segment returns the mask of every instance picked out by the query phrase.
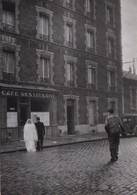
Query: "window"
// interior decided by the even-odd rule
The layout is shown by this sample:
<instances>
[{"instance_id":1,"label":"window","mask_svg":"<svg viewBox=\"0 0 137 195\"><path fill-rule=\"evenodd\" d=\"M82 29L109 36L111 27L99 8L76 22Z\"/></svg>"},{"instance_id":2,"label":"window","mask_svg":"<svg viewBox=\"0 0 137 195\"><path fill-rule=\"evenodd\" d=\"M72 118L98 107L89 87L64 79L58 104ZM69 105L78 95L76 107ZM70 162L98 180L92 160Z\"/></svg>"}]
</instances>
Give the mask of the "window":
<instances>
[{"instance_id":1,"label":"window","mask_svg":"<svg viewBox=\"0 0 137 195\"><path fill-rule=\"evenodd\" d=\"M14 52L6 51L7 50L3 51L3 72L12 73L14 73L15 65L15 53Z\"/></svg>"},{"instance_id":2,"label":"window","mask_svg":"<svg viewBox=\"0 0 137 195\"><path fill-rule=\"evenodd\" d=\"M131 102L132 108L136 108L136 89L131 89Z\"/></svg>"},{"instance_id":3,"label":"window","mask_svg":"<svg viewBox=\"0 0 137 195\"><path fill-rule=\"evenodd\" d=\"M85 50L89 52L97 53L96 44L96 27L94 27L88 24L85 24Z\"/></svg>"},{"instance_id":4,"label":"window","mask_svg":"<svg viewBox=\"0 0 137 195\"><path fill-rule=\"evenodd\" d=\"M48 81L49 77L50 77L49 68L49 62L50 64L49 59L44 58L40 58L40 72L39 70L41 81L45 82L43 81Z\"/></svg>"},{"instance_id":5,"label":"window","mask_svg":"<svg viewBox=\"0 0 137 195\"><path fill-rule=\"evenodd\" d=\"M68 63L66 69L66 76L67 84L71 86L72 84L73 86L74 77L73 68L73 64L72 63Z\"/></svg>"},{"instance_id":6,"label":"window","mask_svg":"<svg viewBox=\"0 0 137 195\"><path fill-rule=\"evenodd\" d=\"M114 58L114 40L110 38L108 40L108 57Z\"/></svg>"},{"instance_id":7,"label":"window","mask_svg":"<svg viewBox=\"0 0 137 195\"><path fill-rule=\"evenodd\" d=\"M98 115L99 117L98 110L98 97L87 96L86 98L87 100L87 117L89 125L92 126L98 123Z\"/></svg>"},{"instance_id":8,"label":"window","mask_svg":"<svg viewBox=\"0 0 137 195\"><path fill-rule=\"evenodd\" d=\"M15 74L14 75L15 69L15 53L10 51L5 51L7 50L3 51L3 79L6 80L14 80Z\"/></svg>"},{"instance_id":9,"label":"window","mask_svg":"<svg viewBox=\"0 0 137 195\"><path fill-rule=\"evenodd\" d=\"M64 55L64 62L65 60L64 69L64 76L65 80L64 85L67 86L72 86L77 87L77 76L76 71L77 73L77 68L76 64L77 62L77 58L76 58L72 56L70 56Z\"/></svg>"},{"instance_id":10,"label":"window","mask_svg":"<svg viewBox=\"0 0 137 195\"><path fill-rule=\"evenodd\" d=\"M66 7L68 8L72 8L72 0L66 0Z\"/></svg>"},{"instance_id":11,"label":"window","mask_svg":"<svg viewBox=\"0 0 137 195\"><path fill-rule=\"evenodd\" d=\"M39 31L41 38L45 38L46 40L50 39L48 38L49 34L49 18L47 16L40 14L39 21Z\"/></svg>"},{"instance_id":12,"label":"window","mask_svg":"<svg viewBox=\"0 0 137 195\"><path fill-rule=\"evenodd\" d=\"M73 32L72 25L68 24L66 26L66 40L67 46L68 46L72 47L73 45Z\"/></svg>"},{"instance_id":13,"label":"window","mask_svg":"<svg viewBox=\"0 0 137 195\"><path fill-rule=\"evenodd\" d=\"M37 77L38 75L37 79L39 79L36 81L40 82L44 82L50 84L48 83L52 84L54 83L53 78L54 74L53 70L54 64L54 53L50 52L46 50L42 50L36 49L37 61L36 60L37 68Z\"/></svg>"},{"instance_id":14,"label":"window","mask_svg":"<svg viewBox=\"0 0 137 195\"><path fill-rule=\"evenodd\" d=\"M88 68L88 86L91 87L95 88L96 77L95 72L95 68L89 67Z\"/></svg>"},{"instance_id":15,"label":"window","mask_svg":"<svg viewBox=\"0 0 137 195\"><path fill-rule=\"evenodd\" d=\"M92 11L93 1L94 0L86 0L86 11L90 13Z\"/></svg>"},{"instance_id":16,"label":"window","mask_svg":"<svg viewBox=\"0 0 137 195\"><path fill-rule=\"evenodd\" d=\"M113 109L115 114L119 113L118 112L118 99L114 98L108 98L108 109Z\"/></svg>"},{"instance_id":17,"label":"window","mask_svg":"<svg viewBox=\"0 0 137 195\"><path fill-rule=\"evenodd\" d=\"M86 79L87 83L87 87L90 88L96 89L97 87L97 68L98 64L94 61L87 60L85 61L86 67L87 76Z\"/></svg>"},{"instance_id":18,"label":"window","mask_svg":"<svg viewBox=\"0 0 137 195\"><path fill-rule=\"evenodd\" d=\"M93 17L94 19L94 0L86 0L86 10L85 14L90 17Z\"/></svg>"},{"instance_id":19,"label":"window","mask_svg":"<svg viewBox=\"0 0 137 195\"><path fill-rule=\"evenodd\" d=\"M114 113L116 113L116 102L114 101L110 101L110 109L114 110Z\"/></svg>"},{"instance_id":20,"label":"window","mask_svg":"<svg viewBox=\"0 0 137 195\"><path fill-rule=\"evenodd\" d=\"M40 7L36 6L36 14L37 12L36 19L37 23L36 28L37 31L36 38L41 39L45 41L48 41L53 42L53 12L48 9L47 9L44 7Z\"/></svg>"},{"instance_id":21,"label":"window","mask_svg":"<svg viewBox=\"0 0 137 195\"><path fill-rule=\"evenodd\" d=\"M64 37L64 45L68 47L71 47L76 48L76 21L70 17L63 16L64 24L64 29L63 27L64 31L64 35L63 33Z\"/></svg>"},{"instance_id":22,"label":"window","mask_svg":"<svg viewBox=\"0 0 137 195\"><path fill-rule=\"evenodd\" d=\"M87 32L87 49L93 51L94 49L94 33L92 32Z\"/></svg>"},{"instance_id":23,"label":"window","mask_svg":"<svg viewBox=\"0 0 137 195\"><path fill-rule=\"evenodd\" d=\"M113 25L113 7L112 7L108 5L107 4L107 8L106 12L107 16L106 15L107 21L108 26L109 25Z\"/></svg>"},{"instance_id":24,"label":"window","mask_svg":"<svg viewBox=\"0 0 137 195\"><path fill-rule=\"evenodd\" d=\"M3 2L3 6L2 17L2 23L4 30L14 31L15 29L15 5L13 3L7 2Z\"/></svg>"},{"instance_id":25,"label":"window","mask_svg":"<svg viewBox=\"0 0 137 195\"><path fill-rule=\"evenodd\" d=\"M18 126L17 119L17 98L13 97L7 97L7 127L17 127Z\"/></svg>"},{"instance_id":26,"label":"window","mask_svg":"<svg viewBox=\"0 0 137 195\"><path fill-rule=\"evenodd\" d=\"M113 71L109 71L108 76L108 81L110 90L115 90L115 72Z\"/></svg>"},{"instance_id":27,"label":"window","mask_svg":"<svg viewBox=\"0 0 137 195\"><path fill-rule=\"evenodd\" d=\"M96 102L94 101L90 101L88 105L88 120L90 125L95 125L96 123L96 119L95 121L96 117L95 114L96 116Z\"/></svg>"}]
</instances>

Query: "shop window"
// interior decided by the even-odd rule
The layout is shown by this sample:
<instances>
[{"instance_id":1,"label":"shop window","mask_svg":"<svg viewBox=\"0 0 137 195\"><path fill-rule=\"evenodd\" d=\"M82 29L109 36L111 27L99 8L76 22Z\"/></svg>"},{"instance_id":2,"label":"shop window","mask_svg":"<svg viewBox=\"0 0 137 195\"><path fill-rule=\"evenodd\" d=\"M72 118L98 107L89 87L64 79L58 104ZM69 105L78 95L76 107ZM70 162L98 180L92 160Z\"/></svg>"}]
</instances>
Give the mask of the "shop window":
<instances>
[{"instance_id":1,"label":"shop window","mask_svg":"<svg viewBox=\"0 0 137 195\"><path fill-rule=\"evenodd\" d=\"M11 97L7 97L7 127L17 127L18 126L17 119L17 98Z\"/></svg>"},{"instance_id":2,"label":"shop window","mask_svg":"<svg viewBox=\"0 0 137 195\"><path fill-rule=\"evenodd\" d=\"M7 99L7 112L17 112L17 98L9 97Z\"/></svg>"},{"instance_id":3,"label":"shop window","mask_svg":"<svg viewBox=\"0 0 137 195\"><path fill-rule=\"evenodd\" d=\"M40 117L41 121L43 122L45 126L49 126L50 124L50 113L49 111L50 107L49 109L50 104L50 100L31 100L31 117L34 123L35 121L36 123L36 117Z\"/></svg>"},{"instance_id":4,"label":"shop window","mask_svg":"<svg viewBox=\"0 0 137 195\"><path fill-rule=\"evenodd\" d=\"M2 4L2 10L3 8L2 13L2 25L4 30L14 31L15 29L15 4L8 1L9 2L4 1Z\"/></svg>"},{"instance_id":5,"label":"shop window","mask_svg":"<svg viewBox=\"0 0 137 195\"><path fill-rule=\"evenodd\" d=\"M15 79L15 52L8 51L4 50L3 53L3 79L5 80L9 80L11 81Z\"/></svg>"}]
</instances>

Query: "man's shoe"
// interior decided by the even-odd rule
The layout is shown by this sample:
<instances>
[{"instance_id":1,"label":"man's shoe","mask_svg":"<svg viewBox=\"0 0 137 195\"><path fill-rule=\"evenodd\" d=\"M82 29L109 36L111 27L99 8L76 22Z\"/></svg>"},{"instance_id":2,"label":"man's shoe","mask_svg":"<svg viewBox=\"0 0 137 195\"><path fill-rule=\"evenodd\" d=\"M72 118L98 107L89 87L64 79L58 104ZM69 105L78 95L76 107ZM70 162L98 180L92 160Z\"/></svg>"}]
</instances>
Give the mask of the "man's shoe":
<instances>
[{"instance_id":1,"label":"man's shoe","mask_svg":"<svg viewBox=\"0 0 137 195\"><path fill-rule=\"evenodd\" d=\"M112 157L110 161L112 162L115 162L115 159L113 158Z\"/></svg>"},{"instance_id":2,"label":"man's shoe","mask_svg":"<svg viewBox=\"0 0 137 195\"><path fill-rule=\"evenodd\" d=\"M115 157L115 161L119 160L118 159L118 157Z\"/></svg>"}]
</instances>

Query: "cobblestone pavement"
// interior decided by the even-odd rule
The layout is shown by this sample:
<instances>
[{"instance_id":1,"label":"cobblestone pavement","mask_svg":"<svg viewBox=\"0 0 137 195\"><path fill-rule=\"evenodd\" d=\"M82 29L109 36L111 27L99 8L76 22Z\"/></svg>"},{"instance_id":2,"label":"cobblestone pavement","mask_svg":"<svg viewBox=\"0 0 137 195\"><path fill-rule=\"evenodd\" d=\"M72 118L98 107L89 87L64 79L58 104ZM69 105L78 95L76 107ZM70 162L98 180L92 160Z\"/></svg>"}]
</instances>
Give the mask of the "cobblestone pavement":
<instances>
[{"instance_id":1,"label":"cobblestone pavement","mask_svg":"<svg viewBox=\"0 0 137 195\"><path fill-rule=\"evenodd\" d=\"M137 138L126 138L121 140L119 155L119 160L114 163L109 163L110 155L109 153L108 142L107 140L98 141L94 142L88 142L76 144L57 147L51 148L45 148L43 151L34 153L20 152L4 154L1 155L1 159L2 195L71 195L112 195L110 194L118 195L118 194L122 195L137 194Z\"/></svg>"}]
</instances>

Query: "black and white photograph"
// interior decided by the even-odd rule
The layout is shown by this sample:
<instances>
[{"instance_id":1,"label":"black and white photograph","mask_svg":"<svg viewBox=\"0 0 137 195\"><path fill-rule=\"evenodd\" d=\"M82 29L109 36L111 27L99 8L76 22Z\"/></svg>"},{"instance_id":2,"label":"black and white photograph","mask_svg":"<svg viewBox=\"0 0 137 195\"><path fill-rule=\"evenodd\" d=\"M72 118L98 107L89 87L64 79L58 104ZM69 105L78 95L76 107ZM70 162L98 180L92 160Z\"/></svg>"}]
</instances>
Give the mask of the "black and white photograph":
<instances>
[{"instance_id":1,"label":"black and white photograph","mask_svg":"<svg viewBox=\"0 0 137 195\"><path fill-rule=\"evenodd\" d=\"M137 21L137 0L0 0L0 195L131 195L137 195Z\"/></svg>"}]
</instances>

